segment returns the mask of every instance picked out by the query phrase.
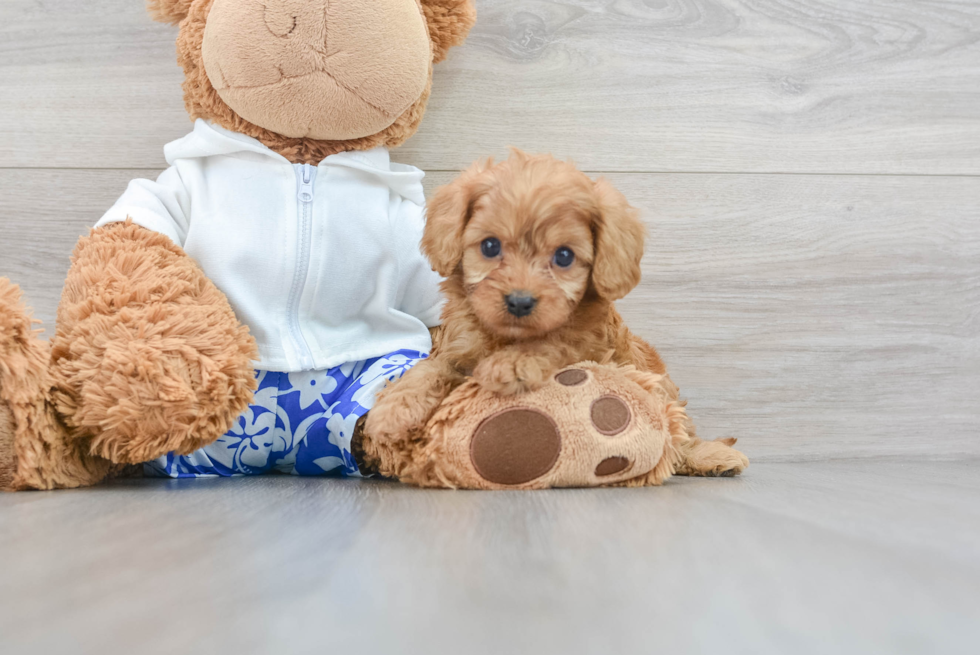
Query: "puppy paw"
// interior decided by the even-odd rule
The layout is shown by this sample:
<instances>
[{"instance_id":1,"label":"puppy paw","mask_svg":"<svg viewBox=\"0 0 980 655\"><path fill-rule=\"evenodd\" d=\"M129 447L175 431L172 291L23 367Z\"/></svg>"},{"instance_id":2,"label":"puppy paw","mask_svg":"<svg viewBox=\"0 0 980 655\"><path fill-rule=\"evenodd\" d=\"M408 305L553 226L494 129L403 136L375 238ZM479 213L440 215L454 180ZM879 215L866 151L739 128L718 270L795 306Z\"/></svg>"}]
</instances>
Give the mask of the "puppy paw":
<instances>
[{"instance_id":1,"label":"puppy paw","mask_svg":"<svg viewBox=\"0 0 980 655\"><path fill-rule=\"evenodd\" d=\"M514 351L500 351L483 360L474 370L473 377L482 388L502 396L514 395L539 389L547 382L555 371L555 367L545 358Z\"/></svg>"},{"instance_id":2,"label":"puppy paw","mask_svg":"<svg viewBox=\"0 0 980 655\"><path fill-rule=\"evenodd\" d=\"M737 440L730 438L726 438L713 441L698 441L684 451L684 460L677 471L677 475L712 477L733 477L742 473L749 464L748 458L742 453L731 447Z\"/></svg>"},{"instance_id":3,"label":"puppy paw","mask_svg":"<svg viewBox=\"0 0 980 655\"><path fill-rule=\"evenodd\" d=\"M424 407L407 393L400 393L401 389L394 389L376 404L368 413L364 428L365 432L374 439L393 442L407 439L413 429L424 424L429 417L430 411L428 407Z\"/></svg>"}]
</instances>

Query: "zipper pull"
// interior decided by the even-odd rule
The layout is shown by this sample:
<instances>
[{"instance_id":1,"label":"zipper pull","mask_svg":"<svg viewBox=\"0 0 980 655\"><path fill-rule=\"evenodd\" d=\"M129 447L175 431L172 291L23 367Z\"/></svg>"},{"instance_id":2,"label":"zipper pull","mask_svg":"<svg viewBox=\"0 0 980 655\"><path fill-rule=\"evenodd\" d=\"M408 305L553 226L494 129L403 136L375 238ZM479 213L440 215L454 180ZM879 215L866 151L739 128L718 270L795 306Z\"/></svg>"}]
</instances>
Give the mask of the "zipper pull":
<instances>
[{"instance_id":1,"label":"zipper pull","mask_svg":"<svg viewBox=\"0 0 980 655\"><path fill-rule=\"evenodd\" d=\"M314 196L313 191L313 173L312 166L308 164L304 164L301 173L301 178L298 193L298 198L301 202L306 203L312 202Z\"/></svg>"}]
</instances>

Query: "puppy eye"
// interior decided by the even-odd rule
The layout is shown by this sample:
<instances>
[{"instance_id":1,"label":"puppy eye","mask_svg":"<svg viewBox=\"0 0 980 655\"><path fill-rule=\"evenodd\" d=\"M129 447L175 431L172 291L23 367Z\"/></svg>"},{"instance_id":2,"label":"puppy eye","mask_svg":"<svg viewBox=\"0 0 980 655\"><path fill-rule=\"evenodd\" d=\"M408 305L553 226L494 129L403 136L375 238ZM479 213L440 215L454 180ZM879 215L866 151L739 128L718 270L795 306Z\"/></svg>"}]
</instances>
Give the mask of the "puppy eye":
<instances>
[{"instance_id":1,"label":"puppy eye","mask_svg":"<svg viewBox=\"0 0 980 655\"><path fill-rule=\"evenodd\" d=\"M554 263L561 268L568 268L574 263L575 255L571 249L563 246L556 251L554 257Z\"/></svg>"},{"instance_id":2,"label":"puppy eye","mask_svg":"<svg viewBox=\"0 0 980 655\"><path fill-rule=\"evenodd\" d=\"M501 251L501 242L496 238L491 237L482 241L481 246L481 251L484 257L491 259L497 257Z\"/></svg>"}]
</instances>

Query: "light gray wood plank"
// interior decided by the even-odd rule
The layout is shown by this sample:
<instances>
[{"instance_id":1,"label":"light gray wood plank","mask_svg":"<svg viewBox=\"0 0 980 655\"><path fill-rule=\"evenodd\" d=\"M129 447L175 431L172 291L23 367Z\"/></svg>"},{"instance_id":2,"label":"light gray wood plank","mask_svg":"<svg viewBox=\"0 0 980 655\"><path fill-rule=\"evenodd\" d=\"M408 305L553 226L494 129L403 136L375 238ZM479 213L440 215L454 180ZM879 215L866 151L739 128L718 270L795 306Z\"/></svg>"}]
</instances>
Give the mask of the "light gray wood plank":
<instances>
[{"instance_id":1,"label":"light gray wood plank","mask_svg":"<svg viewBox=\"0 0 980 655\"><path fill-rule=\"evenodd\" d=\"M0 170L0 271L0 277L8 277L21 286L35 312L35 316L45 323L48 336L53 333L53 323L64 282L69 266L69 258L78 239L87 232L124 191L129 181L136 177L156 177L160 171L112 170L43 170Z\"/></svg>"},{"instance_id":2,"label":"light gray wood plank","mask_svg":"<svg viewBox=\"0 0 980 655\"><path fill-rule=\"evenodd\" d=\"M737 436L744 451L755 461L900 454L938 458L980 453L980 256L980 183L976 178L761 175L616 174L610 178L644 214L650 229L643 283L620 306L633 329L661 350L704 437ZM0 198L4 237L0 242L0 274L21 283L39 316L51 325L73 244L136 175L155 175L155 171L0 171L0 186L10 190ZM427 178L428 191L452 178L452 173L436 173Z\"/></svg>"},{"instance_id":3,"label":"light gray wood plank","mask_svg":"<svg viewBox=\"0 0 980 655\"><path fill-rule=\"evenodd\" d=\"M754 465L741 480L672 479L664 488L503 493L418 491L389 483L265 477L252 479L124 482L90 490L0 496L0 624L6 653L182 652L291 653L334 651L413 653L619 653L626 652L827 653L972 653L980 635L980 485L976 460L951 463L869 461Z\"/></svg>"},{"instance_id":4,"label":"light gray wood plank","mask_svg":"<svg viewBox=\"0 0 980 655\"><path fill-rule=\"evenodd\" d=\"M649 229L642 284L619 305L630 326L661 351L703 436L736 436L750 457L790 459L905 453L928 457L980 454L980 248L980 180L973 178L934 178L771 175L659 175L625 174L608 176L642 212ZM450 180L451 174L431 175L430 186Z\"/></svg>"},{"instance_id":5,"label":"light gray wood plank","mask_svg":"<svg viewBox=\"0 0 980 655\"><path fill-rule=\"evenodd\" d=\"M480 18L470 40L439 67L430 109L419 135L403 148L400 157L429 170L456 170L474 159L516 145L575 158L585 169L605 171L713 171L980 174L980 4L958 0L875 2L840 0L809 2L714 0L647 2L640 0L479 0ZM163 144L189 130L180 92L182 74L174 62L175 29L150 22L139 0L4 0L0 10L0 167L161 167Z\"/></svg>"}]
</instances>

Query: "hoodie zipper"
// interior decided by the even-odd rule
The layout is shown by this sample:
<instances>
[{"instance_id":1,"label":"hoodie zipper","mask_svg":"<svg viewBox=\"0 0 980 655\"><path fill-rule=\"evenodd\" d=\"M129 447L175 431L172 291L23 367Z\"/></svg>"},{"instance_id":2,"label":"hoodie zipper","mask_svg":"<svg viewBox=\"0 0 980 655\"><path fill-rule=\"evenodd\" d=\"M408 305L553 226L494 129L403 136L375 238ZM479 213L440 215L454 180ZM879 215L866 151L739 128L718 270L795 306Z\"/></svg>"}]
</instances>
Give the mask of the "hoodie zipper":
<instances>
[{"instance_id":1,"label":"hoodie zipper","mask_svg":"<svg viewBox=\"0 0 980 655\"><path fill-rule=\"evenodd\" d=\"M314 183L317 173L317 168L309 164L295 164L294 168L297 180L297 215L299 219L296 264L288 301L288 314L289 328L295 351L299 355L301 370L312 370L314 366L313 354L303 334L300 323L300 304L309 271L311 255L312 227L312 205L314 197Z\"/></svg>"}]
</instances>

